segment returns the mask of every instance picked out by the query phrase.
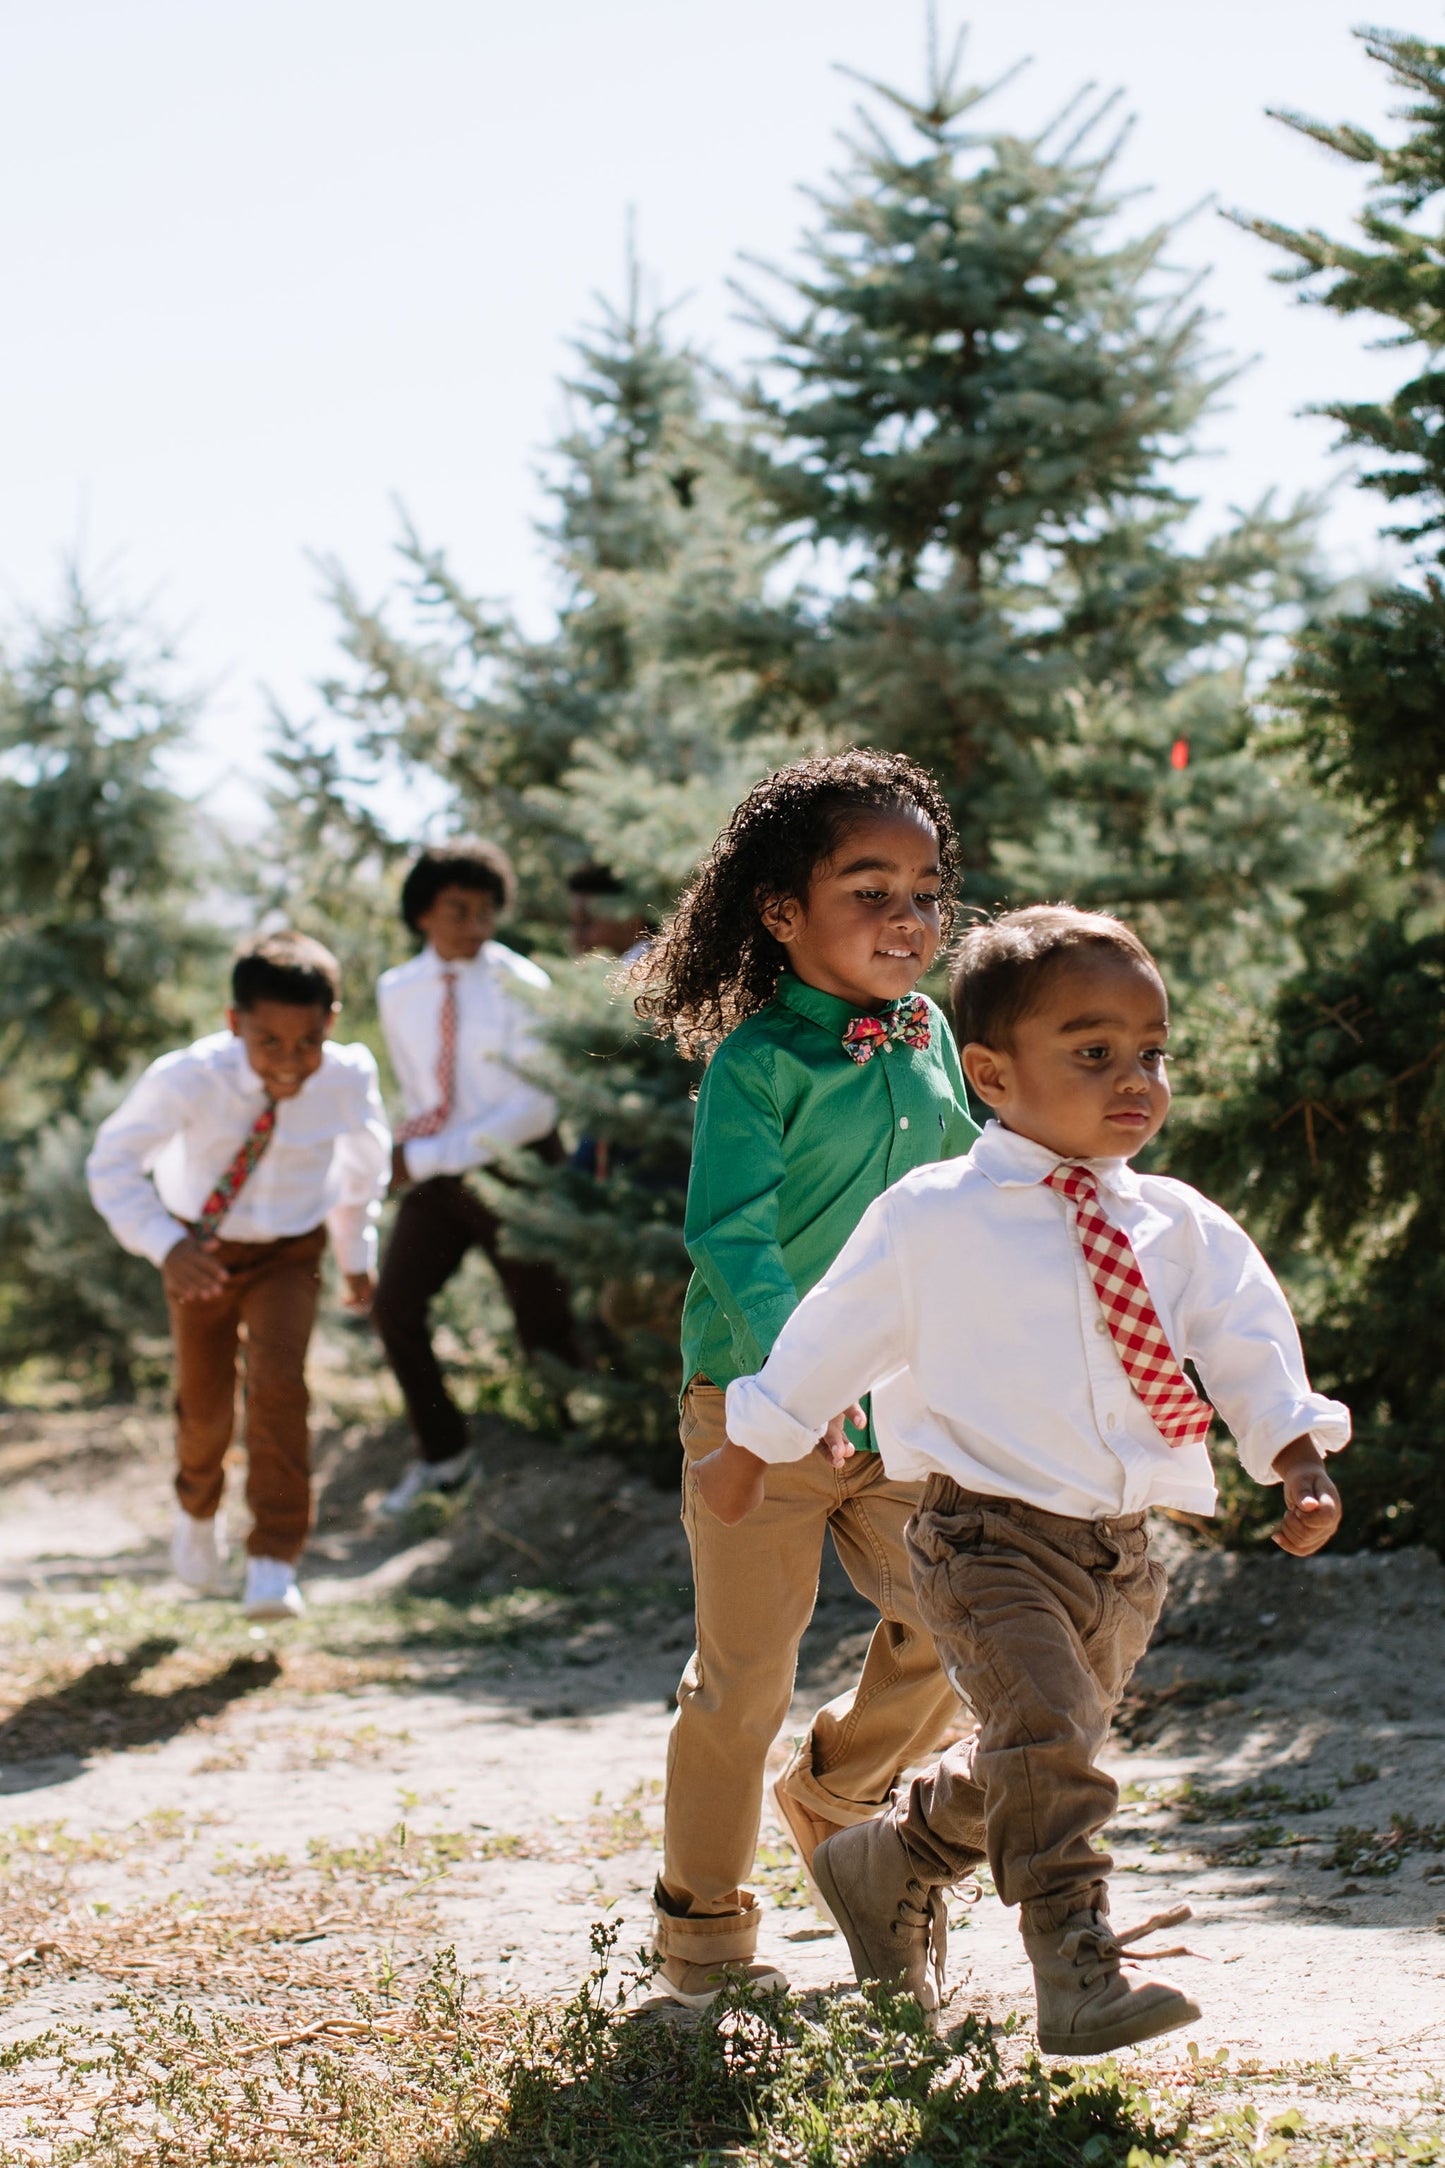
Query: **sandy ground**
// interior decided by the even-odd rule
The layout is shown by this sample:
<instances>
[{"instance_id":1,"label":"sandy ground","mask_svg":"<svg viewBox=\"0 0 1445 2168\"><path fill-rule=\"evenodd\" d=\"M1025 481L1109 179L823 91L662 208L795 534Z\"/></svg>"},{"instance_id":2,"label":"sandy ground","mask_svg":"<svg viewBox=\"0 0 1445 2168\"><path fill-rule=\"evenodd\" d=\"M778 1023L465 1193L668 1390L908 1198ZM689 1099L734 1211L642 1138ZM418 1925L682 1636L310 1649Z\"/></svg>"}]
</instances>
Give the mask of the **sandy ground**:
<instances>
[{"instance_id":1,"label":"sandy ground","mask_svg":"<svg viewBox=\"0 0 1445 2168\"><path fill-rule=\"evenodd\" d=\"M578 1459L494 1424L487 1483L443 1525L384 1528L371 1509L398 1464L398 1429L323 1408L318 1531L305 1575L313 1608L304 1628L248 1629L229 1604L177 1603L164 1556L170 1509L165 1422L157 1414L0 1413L0 1600L9 1624L5 1720L0 1725L0 1849L23 1864L0 1974L0 2039L89 2011L103 2024L126 1967L103 1957L117 1919L243 1919L245 1906L296 1902L307 1964L360 1935L414 1964L423 1943L447 1941L482 1982L527 1995L570 1991L587 1967L592 1923L615 1920L624 1951L644 1943L671 1695L690 1644L686 1557L672 1500L606 1462ZM1124 1925L1182 1899L1195 1909L1169 1970L1205 2007L1197 2048L1261 2066L1328 2064L1384 2107L1445 2072L1445 1573L1427 1554L1290 1560L1190 1550L1167 1528L1175 1590L1112 1759L1122 1788L1114 1914ZM847 1979L845 1945L807 1903L793 1860L768 1814L758 1882L770 1908L765 1944L801 1988ZM953 2011L1027 2012L1027 1975L1012 1917L989 1895L956 1916L950 1959ZM829 1559L793 1723L850 1674L868 1631L867 1614ZM354 1892L367 1873L388 1892L384 1931ZM351 1912L325 1908L350 1874ZM1152 2051L1157 2068L1180 2058L1177 2041Z\"/></svg>"}]
</instances>

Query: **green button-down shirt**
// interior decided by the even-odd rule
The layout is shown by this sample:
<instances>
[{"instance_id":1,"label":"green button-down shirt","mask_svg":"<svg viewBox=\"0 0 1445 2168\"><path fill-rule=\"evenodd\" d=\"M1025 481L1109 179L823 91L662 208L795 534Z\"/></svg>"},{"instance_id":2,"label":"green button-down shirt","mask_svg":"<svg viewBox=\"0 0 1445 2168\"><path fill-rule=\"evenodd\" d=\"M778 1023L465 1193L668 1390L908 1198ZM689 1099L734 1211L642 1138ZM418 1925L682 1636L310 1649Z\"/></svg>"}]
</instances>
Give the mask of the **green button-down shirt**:
<instances>
[{"instance_id":1,"label":"green button-down shirt","mask_svg":"<svg viewBox=\"0 0 1445 2168\"><path fill-rule=\"evenodd\" d=\"M786 1318L833 1262L869 1204L901 1175L918 1167L968 1152L979 1132L967 1111L965 1084L952 1035L941 1011L930 1003L930 1046L920 1051L895 1040L860 1065L844 1050L843 1033L861 1009L784 973L774 1000L727 1037L712 1058L700 1087L684 1238L695 1268L682 1319L683 1379L702 1375L719 1387L761 1368Z\"/></svg>"}]
</instances>

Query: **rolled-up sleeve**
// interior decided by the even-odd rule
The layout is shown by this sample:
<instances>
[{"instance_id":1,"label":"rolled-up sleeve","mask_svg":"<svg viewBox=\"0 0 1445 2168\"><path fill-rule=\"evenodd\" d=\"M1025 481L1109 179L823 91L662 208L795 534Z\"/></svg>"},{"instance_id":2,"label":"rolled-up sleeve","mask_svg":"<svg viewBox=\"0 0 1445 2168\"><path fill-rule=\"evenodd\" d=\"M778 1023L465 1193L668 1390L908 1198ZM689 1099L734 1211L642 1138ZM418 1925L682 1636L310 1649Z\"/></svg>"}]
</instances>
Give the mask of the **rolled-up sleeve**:
<instances>
[{"instance_id":1,"label":"rolled-up sleeve","mask_svg":"<svg viewBox=\"0 0 1445 2168\"><path fill-rule=\"evenodd\" d=\"M337 1198L327 1217L328 1228L339 1269L346 1274L367 1273L376 1270L380 1209L390 1181L392 1138L382 1103L375 1063L368 1058L368 1065L359 1068L356 1085L357 1110L354 1125L339 1136L334 1147L334 1167L338 1185Z\"/></svg>"},{"instance_id":2,"label":"rolled-up sleeve","mask_svg":"<svg viewBox=\"0 0 1445 2168\"><path fill-rule=\"evenodd\" d=\"M186 1124L186 1105L162 1064L147 1071L117 1109L101 1125L85 1166L91 1200L122 1247L160 1267L171 1249L187 1234L187 1229L162 1203L149 1173L165 1144Z\"/></svg>"},{"instance_id":3,"label":"rolled-up sleeve","mask_svg":"<svg viewBox=\"0 0 1445 2168\"><path fill-rule=\"evenodd\" d=\"M1352 1421L1347 1407L1311 1389L1298 1330L1281 1286L1248 1235L1226 1214L1211 1206L1197 1220L1201 1251L1182 1318L1187 1344L1184 1352L1194 1360L1209 1396L1235 1440L1241 1464L1253 1479L1265 1485L1281 1480L1273 1467L1277 1454L1294 1439L1308 1435L1322 1454L1337 1451L1349 1442Z\"/></svg>"},{"instance_id":4,"label":"rolled-up sleeve","mask_svg":"<svg viewBox=\"0 0 1445 2168\"><path fill-rule=\"evenodd\" d=\"M831 1419L902 1369L907 1359L910 1307L905 1280L890 1237L889 1200L885 1195L870 1206L828 1274L801 1302L783 1326L760 1374L737 1379L726 1389L727 1437L766 1462L800 1460L810 1451Z\"/></svg>"}]
</instances>

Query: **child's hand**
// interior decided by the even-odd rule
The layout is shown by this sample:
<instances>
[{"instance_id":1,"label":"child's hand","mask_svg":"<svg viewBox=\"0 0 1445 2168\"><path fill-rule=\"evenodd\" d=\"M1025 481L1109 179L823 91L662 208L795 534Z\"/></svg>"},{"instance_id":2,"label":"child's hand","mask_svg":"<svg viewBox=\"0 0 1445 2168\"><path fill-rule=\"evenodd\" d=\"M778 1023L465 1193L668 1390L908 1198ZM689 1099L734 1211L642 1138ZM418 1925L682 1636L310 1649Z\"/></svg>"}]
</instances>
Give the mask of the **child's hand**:
<instances>
[{"instance_id":1,"label":"child's hand","mask_svg":"<svg viewBox=\"0 0 1445 2168\"><path fill-rule=\"evenodd\" d=\"M728 1440L716 1450L693 1463L699 1495L710 1512L726 1525L733 1525L742 1520L763 1501L765 1480L765 1464L760 1458Z\"/></svg>"},{"instance_id":2,"label":"child's hand","mask_svg":"<svg viewBox=\"0 0 1445 2168\"><path fill-rule=\"evenodd\" d=\"M215 1257L219 1244L215 1236L203 1238L187 1233L168 1251L161 1268L163 1284L168 1299L182 1303L213 1298L226 1290L227 1274Z\"/></svg>"},{"instance_id":3,"label":"child's hand","mask_svg":"<svg viewBox=\"0 0 1445 2168\"><path fill-rule=\"evenodd\" d=\"M831 1419L815 1450L825 1457L834 1468L841 1468L849 1457L853 1457L857 1449L846 1435L844 1426L851 1423L857 1429L865 1429L867 1419L861 1406L855 1403L840 1414Z\"/></svg>"},{"instance_id":4,"label":"child's hand","mask_svg":"<svg viewBox=\"0 0 1445 2168\"><path fill-rule=\"evenodd\" d=\"M1328 1542L1340 1526L1342 1507L1340 1496L1326 1472L1324 1462L1308 1438L1293 1441L1275 1458L1275 1470L1282 1475L1286 1513L1272 1540L1291 1556L1310 1556Z\"/></svg>"},{"instance_id":5,"label":"child's hand","mask_svg":"<svg viewBox=\"0 0 1445 2168\"><path fill-rule=\"evenodd\" d=\"M411 1179L406 1163L404 1144L394 1142L392 1152L392 1169L388 1195L395 1196L410 1185Z\"/></svg>"},{"instance_id":6,"label":"child's hand","mask_svg":"<svg viewBox=\"0 0 1445 2168\"><path fill-rule=\"evenodd\" d=\"M343 1309L358 1314L364 1314L370 1310L376 1292L377 1280L374 1272L343 1272L344 1289L341 1300Z\"/></svg>"}]
</instances>

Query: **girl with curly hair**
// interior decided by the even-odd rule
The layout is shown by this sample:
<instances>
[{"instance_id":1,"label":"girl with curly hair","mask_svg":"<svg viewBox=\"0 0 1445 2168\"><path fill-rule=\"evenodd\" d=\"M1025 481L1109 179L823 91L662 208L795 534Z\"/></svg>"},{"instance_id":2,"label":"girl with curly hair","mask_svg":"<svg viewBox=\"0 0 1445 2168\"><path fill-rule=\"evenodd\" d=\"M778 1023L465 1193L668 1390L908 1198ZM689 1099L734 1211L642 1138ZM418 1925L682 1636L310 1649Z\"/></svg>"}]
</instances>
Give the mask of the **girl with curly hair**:
<instances>
[{"instance_id":1,"label":"girl with curly hair","mask_svg":"<svg viewBox=\"0 0 1445 2168\"><path fill-rule=\"evenodd\" d=\"M943 1014L917 990L951 918L957 855L947 805L931 776L900 755L856 750L797 761L756 785L733 815L674 916L630 976L639 1014L673 1035L684 1053L711 1055L699 1095L685 1235L695 1269L683 1315L684 1512L696 1587L697 1648L683 1676L669 1748L662 1871L655 1892L661 1983L677 2002L705 2009L730 1977L777 1985L784 1975L755 1957L762 1911L750 1887L766 1760L792 1699L798 1646L815 1604L825 1530L854 1584L881 1613L858 1683L821 1710L775 1786L775 1801L806 1868L824 1836L877 1815L903 1768L940 1743L957 1706L914 1605L903 1534L919 1492L885 1477L863 1408L843 1411L807 1460L768 1470L763 1502L743 1525L724 1525L701 1501L691 1467L723 1443L725 1386L760 1367L787 1317L832 1263L868 1205L907 1170L968 1151L975 1137L956 1049Z\"/></svg>"}]
</instances>

